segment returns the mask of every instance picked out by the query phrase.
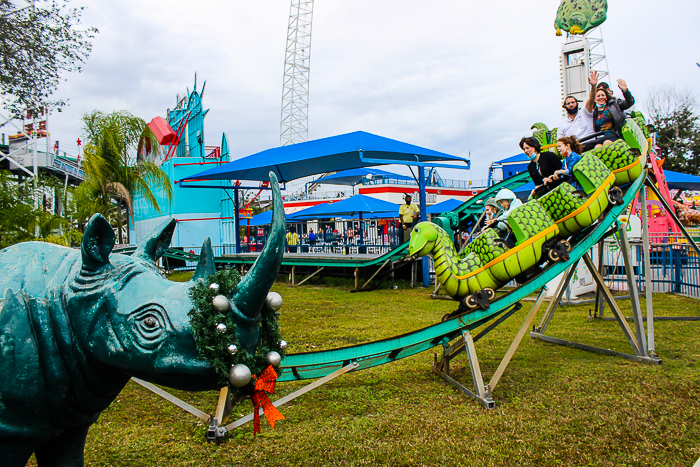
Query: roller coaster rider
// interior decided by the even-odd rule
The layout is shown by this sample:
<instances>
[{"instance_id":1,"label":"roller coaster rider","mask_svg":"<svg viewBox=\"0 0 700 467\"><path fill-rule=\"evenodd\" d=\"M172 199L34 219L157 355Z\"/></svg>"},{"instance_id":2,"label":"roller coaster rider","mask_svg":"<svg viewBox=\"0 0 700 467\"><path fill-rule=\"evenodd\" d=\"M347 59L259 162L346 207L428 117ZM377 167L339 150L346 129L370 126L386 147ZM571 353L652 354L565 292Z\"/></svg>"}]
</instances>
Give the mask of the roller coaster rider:
<instances>
[{"instance_id":1,"label":"roller coaster rider","mask_svg":"<svg viewBox=\"0 0 700 467\"><path fill-rule=\"evenodd\" d=\"M582 142L585 151L593 149L596 143L592 141L585 143L581 141L595 134L593 119L593 112L595 101L596 86L598 79L598 74L594 70L589 77L589 83L591 86L588 98L583 108L580 109L578 100L573 96L566 96L563 107L567 114L563 119L559 126L559 132L561 136L574 136Z\"/></svg>"},{"instance_id":2,"label":"roller coaster rider","mask_svg":"<svg viewBox=\"0 0 700 467\"><path fill-rule=\"evenodd\" d=\"M497 194L495 198L496 203L502 207L503 211L499 216L495 218L490 222L489 226L494 229L501 239L504 240L509 249L515 247L515 240L511 230L507 223L510 213L515 209L523 205L523 204L511 190L505 189L501 189Z\"/></svg>"},{"instance_id":3,"label":"roller coaster rider","mask_svg":"<svg viewBox=\"0 0 700 467\"><path fill-rule=\"evenodd\" d=\"M573 168L581 159L581 154L584 150L581 144L575 136L569 137L562 137L557 140L557 148L561 157L564 161L564 167L561 169L556 171L552 177L552 180L559 180L569 182L575 190L580 190L582 188L576 179L573 174Z\"/></svg>"},{"instance_id":4,"label":"roller coaster rider","mask_svg":"<svg viewBox=\"0 0 700 467\"><path fill-rule=\"evenodd\" d=\"M562 168L562 162L554 153L547 151L540 153L541 145L534 137L523 137L519 144L521 148L530 161L527 167L527 169L535 186L530 195L538 197L545 194L557 186L562 182L550 178L554 173Z\"/></svg>"},{"instance_id":5,"label":"roller coaster rider","mask_svg":"<svg viewBox=\"0 0 700 467\"><path fill-rule=\"evenodd\" d=\"M599 147L605 144L609 144L621 138L621 129L625 123L626 117L624 111L635 104L635 100L629 90L625 81L618 78L618 85L623 94L624 99L615 99L611 90L608 84L604 82L597 84L595 96L595 107L593 110L593 116L594 130L597 132L602 132L602 136L597 137L595 141L595 147Z\"/></svg>"}]
</instances>

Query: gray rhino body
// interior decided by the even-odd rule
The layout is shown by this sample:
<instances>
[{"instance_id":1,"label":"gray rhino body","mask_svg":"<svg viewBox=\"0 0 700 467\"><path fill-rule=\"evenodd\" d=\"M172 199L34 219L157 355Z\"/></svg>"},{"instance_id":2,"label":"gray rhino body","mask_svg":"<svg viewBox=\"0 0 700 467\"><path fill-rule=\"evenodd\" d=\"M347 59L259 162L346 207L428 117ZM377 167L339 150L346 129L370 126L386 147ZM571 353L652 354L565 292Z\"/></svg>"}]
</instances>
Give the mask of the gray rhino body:
<instances>
[{"instance_id":1,"label":"gray rhino body","mask_svg":"<svg viewBox=\"0 0 700 467\"><path fill-rule=\"evenodd\" d=\"M117 396L132 376L177 389L196 391L218 389L217 376L212 366L199 358L187 314L192 305L188 293L192 283L172 283L159 273L154 264L168 246L175 226L175 221L166 222L141 244L132 257L110 253L114 244L114 231L101 216L95 216L88 225L80 251L45 243L31 242L0 250L0 374L0 465L23 466L34 451L41 467L83 465L83 451L88 428ZM282 205L276 178L271 177L275 212L271 237L256 264L242 281L233 300L232 313L242 345L253 351L258 342L260 313L281 261L285 229ZM215 271L211 247L207 239L195 278L204 278Z\"/></svg>"}]
</instances>

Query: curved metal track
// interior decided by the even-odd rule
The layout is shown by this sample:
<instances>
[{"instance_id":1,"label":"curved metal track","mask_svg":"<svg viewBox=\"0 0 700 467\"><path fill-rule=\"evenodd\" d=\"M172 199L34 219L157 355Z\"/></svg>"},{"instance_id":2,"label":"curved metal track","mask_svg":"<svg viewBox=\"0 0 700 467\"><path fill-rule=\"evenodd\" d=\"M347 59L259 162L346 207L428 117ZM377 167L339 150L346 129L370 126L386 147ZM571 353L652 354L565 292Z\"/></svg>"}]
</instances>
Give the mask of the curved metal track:
<instances>
[{"instance_id":1,"label":"curved metal track","mask_svg":"<svg viewBox=\"0 0 700 467\"><path fill-rule=\"evenodd\" d=\"M577 235L578 240L572 248L569 261L556 263L547 267L538 275L506 295L492 302L489 309L484 311L479 310L402 335L358 345L322 351L287 355L280 366L284 371L277 381L290 381L323 377L353 362L358 363L357 370L369 368L410 356L451 340L456 337L464 330L471 330L480 326L501 314L512 309L523 298L541 288L579 259L607 234L611 228L617 229L617 219L631 202L643 186L646 175L646 170L638 179L627 187L622 204L613 207L595 224ZM510 178L481 193L459 208L456 212L467 214L477 206L481 206L487 197L500 188L527 183L529 179L527 172Z\"/></svg>"}]
</instances>

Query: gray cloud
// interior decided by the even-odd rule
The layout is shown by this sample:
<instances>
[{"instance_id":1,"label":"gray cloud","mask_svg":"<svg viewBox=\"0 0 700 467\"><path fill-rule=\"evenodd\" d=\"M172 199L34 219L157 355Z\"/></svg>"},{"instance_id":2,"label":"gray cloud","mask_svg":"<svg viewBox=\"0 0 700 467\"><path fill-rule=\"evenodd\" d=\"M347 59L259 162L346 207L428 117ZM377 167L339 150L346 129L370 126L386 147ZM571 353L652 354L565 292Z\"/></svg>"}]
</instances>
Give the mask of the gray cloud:
<instances>
[{"instance_id":1,"label":"gray cloud","mask_svg":"<svg viewBox=\"0 0 700 467\"><path fill-rule=\"evenodd\" d=\"M445 178L484 178L490 162L518 153L517 142L537 120L556 127L561 117L558 56L563 39L554 35L553 22L558 2L553 0L474 2L451 0L442 2L345 0L336 2L315 2L311 64L309 137L315 139L360 129L460 156L472 155L473 173L445 172ZM289 7L288 2L265 0L253 2L173 2L119 0L88 4L83 22L101 29L83 73L69 75L57 94L70 100L71 106L50 118L51 140L60 139L62 149L71 151L80 132L80 114L92 110L129 110L147 121L174 106L176 94L192 88L195 71L199 88L207 80L204 105L211 110L205 121L206 145L219 145L223 130L228 134L234 157L241 157L278 145L284 51ZM625 77L642 110L648 88L666 83L697 90L700 76L697 66L699 44L693 24L700 15L700 6L695 2L668 2L662 7L651 0L619 0L611 2L603 33L612 78Z\"/></svg>"}]
</instances>

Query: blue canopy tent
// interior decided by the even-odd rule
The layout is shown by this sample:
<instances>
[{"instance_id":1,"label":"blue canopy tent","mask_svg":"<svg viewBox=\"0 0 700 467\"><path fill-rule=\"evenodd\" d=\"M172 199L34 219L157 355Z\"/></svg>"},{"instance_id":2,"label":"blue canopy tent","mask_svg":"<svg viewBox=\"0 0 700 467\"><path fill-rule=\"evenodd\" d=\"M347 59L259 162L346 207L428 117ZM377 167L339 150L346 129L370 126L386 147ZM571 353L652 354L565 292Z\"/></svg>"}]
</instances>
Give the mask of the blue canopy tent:
<instances>
[{"instance_id":1,"label":"blue canopy tent","mask_svg":"<svg viewBox=\"0 0 700 467\"><path fill-rule=\"evenodd\" d=\"M449 212L454 210L463 204L465 202L451 198L449 199L428 207L426 212L429 214L440 214L444 212Z\"/></svg>"},{"instance_id":2,"label":"blue canopy tent","mask_svg":"<svg viewBox=\"0 0 700 467\"><path fill-rule=\"evenodd\" d=\"M270 170L276 174L280 182L285 183L296 179L321 173L391 164L399 164L470 169L470 160L361 131L356 132L269 149L184 178L180 182L191 180L239 180L268 181ZM440 161L465 163L465 167L439 164Z\"/></svg>"},{"instance_id":3,"label":"blue canopy tent","mask_svg":"<svg viewBox=\"0 0 700 467\"><path fill-rule=\"evenodd\" d=\"M361 131L356 132L269 149L193 175L179 180L180 187L206 187L206 185L188 185L187 182L211 180L236 180L269 181L269 172L274 172L280 182L285 183L296 179L321 173L383 165L398 164L417 166L420 198L420 220L426 220L425 201L425 167L440 167L470 169L470 160ZM424 285L428 286L428 260L424 257L423 278ZM233 187L235 206L237 212L237 187ZM443 165L442 161L453 162Z\"/></svg>"},{"instance_id":4,"label":"blue canopy tent","mask_svg":"<svg viewBox=\"0 0 700 467\"><path fill-rule=\"evenodd\" d=\"M272 215L272 211L270 210L258 214L249 219L247 218L240 218L240 221L244 223L244 225L256 226L263 225L267 225L271 224ZM285 216L287 222L294 222L291 214ZM248 225L248 220L251 222Z\"/></svg>"},{"instance_id":5,"label":"blue canopy tent","mask_svg":"<svg viewBox=\"0 0 700 467\"><path fill-rule=\"evenodd\" d=\"M360 168L358 169L354 169L346 170L315 180L315 183L321 183L343 185L356 185L366 178L373 179L391 178L393 179L404 180L407 182L412 182L415 180L411 177L405 176L375 168Z\"/></svg>"},{"instance_id":6,"label":"blue canopy tent","mask_svg":"<svg viewBox=\"0 0 700 467\"><path fill-rule=\"evenodd\" d=\"M391 213L391 217L398 217L399 205L368 196L364 195L355 195L355 196L333 203L322 203L297 212L290 216L294 219L308 219L349 216L360 215L370 213Z\"/></svg>"},{"instance_id":7,"label":"blue canopy tent","mask_svg":"<svg viewBox=\"0 0 700 467\"><path fill-rule=\"evenodd\" d=\"M674 189L694 191L700 191L700 176L693 175L676 172L668 170L664 170L664 172L669 189Z\"/></svg>"},{"instance_id":8,"label":"blue canopy tent","mask_svg":"<svg viewBox=\"0 0 700 467\"><path fill-rule=\"evenodd\" d=\"M364 215L369 214L375 217L398 217L399 205L364 195L355 195L355 196L333 203L325 203L314 206L298 212L292 215L295 220L306 219L314 219L334 217L352 216L358 216L361 222ZM360 234L360 241L363 241L363 234L361 229Z\"/></svg>"}]
</instances>

